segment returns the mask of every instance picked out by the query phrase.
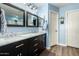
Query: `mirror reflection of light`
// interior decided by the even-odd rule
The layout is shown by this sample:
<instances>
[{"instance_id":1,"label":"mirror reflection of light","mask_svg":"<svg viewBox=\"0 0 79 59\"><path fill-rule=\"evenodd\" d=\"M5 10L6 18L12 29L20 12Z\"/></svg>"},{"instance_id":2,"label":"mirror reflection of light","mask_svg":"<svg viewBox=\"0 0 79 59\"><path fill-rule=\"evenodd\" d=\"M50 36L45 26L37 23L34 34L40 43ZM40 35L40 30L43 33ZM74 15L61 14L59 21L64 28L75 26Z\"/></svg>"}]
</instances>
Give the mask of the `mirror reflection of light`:
<instances>
[{"instance_id":1,"label":"mirror reflection of light","mask_svg":"<svg viewBox=\"0 0 79 59\"><path fill-rule=\"evenodd\" d=\"M16 18L12 18L12 20L19 20Z\"/></svg>"}]
</instances>

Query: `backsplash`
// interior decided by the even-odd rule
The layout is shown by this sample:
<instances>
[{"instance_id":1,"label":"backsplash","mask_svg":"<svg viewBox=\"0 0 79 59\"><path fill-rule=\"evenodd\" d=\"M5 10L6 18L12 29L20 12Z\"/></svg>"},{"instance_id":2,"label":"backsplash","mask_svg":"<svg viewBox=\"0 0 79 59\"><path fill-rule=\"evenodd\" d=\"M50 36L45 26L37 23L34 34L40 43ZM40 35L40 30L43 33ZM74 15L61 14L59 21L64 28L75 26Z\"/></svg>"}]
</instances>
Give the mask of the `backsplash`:
<instances>
[{"instance_id":1,"label":"backsplash","mask_svg":"<svg viewBox=\"0 0 79 59\"><path fill-rule=\"evenodd\" d=\"M0 32L0 37L7 37L19 35L31 33L35 32L39 32L39 28L35 28L34 26L34 28L28 27L7 27L7 29L5 33L4 34L3 36Z\"/></svg>"},{"instance_id":2,"label":"backsplash","mask_svg":"<svg viewBox=\"0 0 79 59\"><path fill-rule=\"evenodd\" d=\"M38 28L32 27L8 27L7 29L7 33L13 32L16 33L21 32L25 33L34 32L38 32L39 31Z\"/></svg>"}]
</instances>

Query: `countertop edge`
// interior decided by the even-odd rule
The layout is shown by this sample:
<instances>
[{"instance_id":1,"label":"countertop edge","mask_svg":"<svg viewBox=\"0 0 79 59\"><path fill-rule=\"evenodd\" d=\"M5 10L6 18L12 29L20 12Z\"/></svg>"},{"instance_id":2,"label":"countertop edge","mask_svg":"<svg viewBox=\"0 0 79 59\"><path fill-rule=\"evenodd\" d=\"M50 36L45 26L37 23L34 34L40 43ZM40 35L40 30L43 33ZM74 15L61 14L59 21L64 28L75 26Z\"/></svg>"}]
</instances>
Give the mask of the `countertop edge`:
<instances>
[{"instance_id":1,"label":"countertop edge","mask_svg":"<svg viewBox=\"0 0 79 59\"><path fill-rule=\"evenodd\" d=\"M15 39L15 40L11 41L9 39L11 39L11 38L8 38L8 40L7 39L6 40L4 39L4 41L2 41L0 40L0 48L1 46L4 46L12 43L17 42L22 40L28 39L33 37L38 36L46 33L46 32L43 32L43 33L37 33L36 35L33 35L28 37L27 35L26 37L16 37L12 39ZM28 35L28 34L25 34ZM33 33L32 34L33 34ZM17 40L16 40L17 39Z\"/></svg>"}]
</instances>

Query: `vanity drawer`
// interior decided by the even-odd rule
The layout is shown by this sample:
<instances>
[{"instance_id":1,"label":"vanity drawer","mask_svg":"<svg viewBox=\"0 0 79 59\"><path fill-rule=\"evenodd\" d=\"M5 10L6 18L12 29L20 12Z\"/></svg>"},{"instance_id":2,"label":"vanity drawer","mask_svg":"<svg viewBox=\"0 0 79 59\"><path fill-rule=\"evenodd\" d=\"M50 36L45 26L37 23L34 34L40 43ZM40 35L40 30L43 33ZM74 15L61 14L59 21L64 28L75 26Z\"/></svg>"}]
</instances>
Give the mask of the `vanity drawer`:
<instances>
[{"instance_id":1,"label":"vanity drawer","mask_svg":"<svg viewBox=\"0 0 79 59\"><path fill-rule=\"evenodd\" d=\"M29 46L36 46L39 42L39 38L37 37L33 38L28 39L28 42Z\"/></svg>"},{"instance_id":2,"label":"vanity drawer","mask_svg":"<svg viewBox=\"0 0 79 59\"><path fill-rule=\"evenodd\" d=\"M17 41L19 42L15 42L11 44L14 48L19 48L23 46L24 45L23 41Z\"/></svg>"},{"instance_id":3,"label":"vanity drawer","mask_svg":"<svg viewBox=\"0 0 79 59\"><path fill-rule=\"evenodd\" d=\"M17 56L18 54L23 52L24 50L24 43L21 41L17 41L19 42L16 42L3 46L0 47L0 56Z\"/></svg>"},{"instance_id":4,"label":"vanity drawer","mask_svg":"<svg viewBox=\"0 0 79 59\"><path fill-rule=\"evenodd\" d=\"M39 55L39 49L35 49L32 53L33 53L33 56L35 56Z\"/></svg>"},{"instance_id":5,"label":"vanity drawer","mask_svg":"<svg viewBox=\"0 0 79 59\"><path fill-rule=\"evenodd\" d=\"M32 42L33 40L33 42L38 41L39 38L38 37L34 37L36 38L33 38Z\"/></svg>"},{"instance_id":6,"label":"vanity drawer","mask_svg":"<svg viewBox=\"0 0 79 59\"><path fill-rule=\"evenodd\" d=\"M16 50L12 44L11 44L4 46L0 47L0 56L15 56L17 54Z\"/></svg>"},{"instance_id":7,"label":"vanity drawer","mask_svg":"<svg viewBox=\"0 0 79 59\"><path fill-rule=\"evenodd\" d=\"M31 47L29 50L29 54L30 56L34 56L39 54L39 45L35 47Z\"/></svg>"},{"instance_id":8,"label":"vanity drawer","mask_svg":"<svg viewBox=\"0 0 79 59\"><path fill-rule=\"evenodd\" d=\"M39 42L39 38L37 37L33 38L31 40L32 43L35 43Z\"/></svg>"}]
</instances>

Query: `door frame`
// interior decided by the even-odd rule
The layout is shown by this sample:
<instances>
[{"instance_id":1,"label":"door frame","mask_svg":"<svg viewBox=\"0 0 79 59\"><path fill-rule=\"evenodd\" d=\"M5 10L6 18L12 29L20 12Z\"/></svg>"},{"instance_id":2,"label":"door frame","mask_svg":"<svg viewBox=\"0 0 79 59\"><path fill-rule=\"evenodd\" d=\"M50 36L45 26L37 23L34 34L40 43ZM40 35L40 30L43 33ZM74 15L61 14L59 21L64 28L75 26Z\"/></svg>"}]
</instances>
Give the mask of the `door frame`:
<instances>
[{"instance_id":1,"label":"door frame","mask_svg":"<svg viewBox=\"0 0 79 59\"><path fill-rule=\"evenodd\" d=\"M58 31L59 33L58 26L58 19L59 15L57 11L49 10L48 13L48 18L50 23L50 15L51 17L50 13L56 13L57 15L57 20L56 18L57 22L56 20L57 24L57 41L56 45L58 45L58 36L59 38ZM51 48L51 44L50 42L50 46ZM51 41L50 37L49 40ZM49 34L51 33L49 32L48 30Z\"/></svg>"},{"instance_id":2,"label":"door frame","mask_svg":"<svg viewBox=\"0 0 79 59\"><path fill-rule=\"evenodd\" d=\"M67 22L68 23L68 14L69 12L76 12L79 11L79 9L71 10L65 12L65 22ZM70 46L68 45L68 35L67 34L68 34L67 24L65 23L65 28L66 28L65 30L65 35L66 35L65 38L66 39L66 46ZM67 29L67 30L66 29Z\"/></svg>"}]
</instances>

